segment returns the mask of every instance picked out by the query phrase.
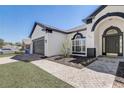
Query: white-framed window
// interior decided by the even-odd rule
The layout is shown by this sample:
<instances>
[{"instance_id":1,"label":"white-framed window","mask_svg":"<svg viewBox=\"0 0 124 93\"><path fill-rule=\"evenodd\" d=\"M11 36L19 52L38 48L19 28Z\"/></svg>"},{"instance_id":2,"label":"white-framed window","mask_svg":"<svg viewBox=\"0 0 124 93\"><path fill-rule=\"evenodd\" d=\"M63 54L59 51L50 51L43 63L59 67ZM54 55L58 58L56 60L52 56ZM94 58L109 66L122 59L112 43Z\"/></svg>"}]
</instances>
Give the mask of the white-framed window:
<instances>
[{"instance_id":1,"label":"white-framed window","mask_svg":"<svg viewBox=\"0 0 124 93\"><path fill-rule=\"evenodd\" d=\"M122 36L120 36L120 53L122 53L122 47L123 47L122 43L123 39L122 41Z\"/></svg>"},{"instance_id":2,"label":"white-framed window","mask_svg":"<svg viewBox=\"0 0 124 93\"><path fill-rule=\"evenodd\" d=\"M85 38L77 38L73 40L72 41L72 52L75 53L86 53L86 44L85 40L86 42Z\"/></svg>"}]
</instances>

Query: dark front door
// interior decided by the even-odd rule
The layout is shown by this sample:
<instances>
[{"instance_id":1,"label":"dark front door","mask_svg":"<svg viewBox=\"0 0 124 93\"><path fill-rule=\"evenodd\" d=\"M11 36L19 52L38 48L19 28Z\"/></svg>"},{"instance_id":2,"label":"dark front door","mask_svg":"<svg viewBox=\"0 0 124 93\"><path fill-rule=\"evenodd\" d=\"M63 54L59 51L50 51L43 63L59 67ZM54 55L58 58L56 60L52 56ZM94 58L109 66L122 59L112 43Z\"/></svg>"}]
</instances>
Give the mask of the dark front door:
<instances>
[{"instance_id":1,"label":"dark front door","mask_svg":"<svg viewBox=\"0 0 124 93\"><path fill-rule=\"evenodd\" d=\"M44 42L44 37L37 39L33 41L33 53L35 54L39 54L44 55L44 49L45 51Z\"/></svg>"},{"instance_id":2,"label":"dark front door","mask_svg":"<svg viewBox=\"0 0 124 93\"><path fill-rule=\"evenodd\" d=\"M118 55L119 49L119 36L115 35L116 36L106 36L105 41L106 45L105 43L106 47L105 50L106 48L106 53L117 53Z\"/></svg>"}]
</instances>

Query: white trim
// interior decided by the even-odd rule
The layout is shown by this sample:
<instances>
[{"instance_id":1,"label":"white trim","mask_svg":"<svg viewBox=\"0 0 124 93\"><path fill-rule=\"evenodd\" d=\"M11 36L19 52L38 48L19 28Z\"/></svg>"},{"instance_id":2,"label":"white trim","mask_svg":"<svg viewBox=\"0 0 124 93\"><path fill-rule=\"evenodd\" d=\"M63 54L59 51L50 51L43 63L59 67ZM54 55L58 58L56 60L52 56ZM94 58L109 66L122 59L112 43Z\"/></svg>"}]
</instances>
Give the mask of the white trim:
<instances>
[{"instance_id":1,"label":"white trim","mask_svg":"<svg viewBox=\"0 0 124 93\"><path fill-rule=\"evenodd\" d=\"M79 38L81 39L76 39L72 40L72 47L74 46L80 46L81 47L81 51L80 52L74 51L73 52L73 48L72 48L72 52L81 53L85 53L86 55L86 39L84 38ZM80 45L76 45L74 41L80 41L78 42L79 44ZM85 50L82 49L83 46L85 46ZM74 45L73 46L73 44L74 44Z\"/></svg>"}]
</instances>

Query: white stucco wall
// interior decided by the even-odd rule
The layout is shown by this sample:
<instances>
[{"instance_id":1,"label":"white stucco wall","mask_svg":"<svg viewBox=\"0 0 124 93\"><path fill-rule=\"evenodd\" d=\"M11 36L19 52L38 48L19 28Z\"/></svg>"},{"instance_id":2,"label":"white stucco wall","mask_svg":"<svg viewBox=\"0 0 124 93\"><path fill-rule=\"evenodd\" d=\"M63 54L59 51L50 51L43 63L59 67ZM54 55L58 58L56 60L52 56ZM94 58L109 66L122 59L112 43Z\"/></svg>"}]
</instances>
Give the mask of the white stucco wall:
<instances>
[{"instance_id":1,"label":"white stucco wall","mask_svg":"<svg viewBox=\"0 0 124 93\"><path fill-rule=\"evenodd\" d=\"M86 48L96 48L96 55L99 56L97 55L102 55L102 35L105 30L106 29L111 26L115 26L121 29L122 32L124 32L124 20L122 18L116 17L109 17L104 19L100 22L97 25L94 31L92 33L91 30L92 27L96 21L97 20L102 16L108 13L113 12L124 12L124 6L108 6L105 8L99 13L95 16L92 23L85 26L88 29L85 31L80 31L80 33L82 33L86 38ZM41 27L37 25L33 34L31 38L32 40L40 37L45 36L45 40L47 41L45 44L45 54L46 56L50 56L57 55L62 53L61 50L62 44L65 40L69 40L69 41L72 46L72 42L71 40L73 37L77 32L68 34L65 34L53 31L53 33L46 33L45 31L41 31L42 28ZM31 48L31 54L32 52L32 46ZM70 50L72 50L71 48L73 47L70 47ZM124 53L124 49L123 47L123 51ZM124 40L123 41L124 43Z\"/></svg>"},{"instance_id":2,"label":"white stucco wall","mask_svg":"<svg viewBox=\"0 0 124 93\"><path fill-rule=\"evenodd\" d=\"M106 7L95 16L91 25L93 25L95 21L101 17L102 16L108 13L115 12L124 12L124 6L118 6L120 5L116 6L113 6L111 5Z\"/></svg>"},{"instance_id":3,"label":"white stucco wall","mask_svg":"<svg viewBox=\"0 0 124 93\"><path fill-rule=\"evenodd\" d=\"M33 33L31 37L31 40L38 39L36 38L44 37L46 41L47 39L48 41L48 33L45 32L47 31L42 31L43 28L41 26L37 25L36 26ZM45 42L45 54L47 57L48 51L48 43ZM33 43L32 41L30 52L32 55L33 51Z\"/></svg>"},{"instance_id":4,"label":"white stucco wall","mask_svg":"<svg viewBox=\"0 0 124 93\"><path fill-rule=\"evenodd\" d=\"M106 20L98 25L98 26L95 32L94 31L95 35L94 33L95 39L95 43L94 41L95 44L97 56L100 55L102 55L102 36L105 30L111 26L119 27L118 28L122 31L120 32L124 32L124 28L123 30L124 26L124 20L117 17L112 17L111 16L112 20ZM123 39L123 41L124 41L124 40ZM123 46L124 48L124 45ZM123 52L124 54L124 51Z\"/></svg>"},{"instance_id":5,"label":"white stucco wall","mask_svg":"<svg viewBox=\"0 0 124 93\"><path fill-rule=\"evenodd\" d=\"M100 22L98 23L100 24L97 24L96 28L93 32L91 31L92 27L97 20L102 16L108 13L115 12L124 12L124 6L108 6L105 8L94 17L94 19L93 19L91 24L87 24L86 26L87 30L86 31L82 31L79 33L82 33L85 37L86 35L86 48L96 48L96 56L102 55L102 35L105 30L106 29L111 26L115 26L121 29L122 32L124 32L124 21L123 19L119 17L111 17L111 18L109 17L104 19ZM70 39L77 33L71 33L73 34L69 34L68 37L71 43L71 40ZM124 44L123 46L123 56L124 54ZM112 18L112 20L110 19ZM124 40L123 41L124 43Z\"/></svg>"},{"instance_id":6,"label":"white stucco wall","mask_svg":"<svg viewBox=\"0 0 124 93\"><path fill-rule=\"evenodd\" d=\"M97 56L102 55L102 35L105 30L106 29L111 26L114 26L120 28L121 31L124 32L124 28L123 30L124 26L124 19L120 18L121 17L111 16L113 17L108 17L102 20L100 20L102 21L98 23L94 31L94 45L96 49L96 54ZM92 22L91 27L93 26L94 22L102 16L108 13L115 12L124 12L124 6L108 6L104 9L98 14L96 16L93 20L93 24ZM124 45L123 44L123 49L124 49ZM124 54L124 50L123 51L123 56ZM124 43L124 40L123 41Z\"/></svg>"},{"instance_id":7,"label":"white stucco wall","mask_svg":"<svg viewBox=\"0 0 124 93\"><path fill-rule=\"evenodd\" d=\"M66 34L54 31L51 32L53 33L47 33L46 31L42 31L42 27L38 25L35 27L35 28L33 33L31 39L32 40L42 37L45 37L45 56L52 56L62 54L61 49L63 41L67 40L66 39ZM33 43L31 44L31 48L30 52L33 53Z\"/></svg>"},{"instance_id":8,"label":"white stucco wall","mask_svg":"<svg viewBox=\"0 0 124 93\"><path fill-rule=\"evenodd\" d=\"M58 32L53 31L52 33L48 33L48 43L47 41L48 45L48 52L47 56L60 55L62 54L62 45L63 43L66 39L66 34Z\"/></svg>"}]
</instances>

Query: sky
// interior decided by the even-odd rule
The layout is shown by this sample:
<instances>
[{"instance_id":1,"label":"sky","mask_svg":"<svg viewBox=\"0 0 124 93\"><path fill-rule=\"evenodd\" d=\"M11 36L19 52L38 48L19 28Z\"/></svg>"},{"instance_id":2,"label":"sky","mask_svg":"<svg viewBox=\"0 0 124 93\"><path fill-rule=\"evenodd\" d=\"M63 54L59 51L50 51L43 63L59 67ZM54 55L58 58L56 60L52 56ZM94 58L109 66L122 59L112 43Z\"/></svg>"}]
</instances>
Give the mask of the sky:
<instances>
[{"instance_id":1,"label":"sky","mask_svg":"<svg viewBox=\"0 0 124 93\"><path fill-rule=\"evenodd\" d=\"M7 42L21 42L22 40L23 39L28 37L31 31L34 24L34 22L38 22L46 24L53 26L54 26L60 29L65 30L72 28L79 25L83 24L82 19L84 19L92 13L98 6L92 5L87 6L89 5L71 6L72 5L68 6L54 6L41 5L39 6L0 6L0 38L4 39Z\"/></svg>"}]
</instances>

